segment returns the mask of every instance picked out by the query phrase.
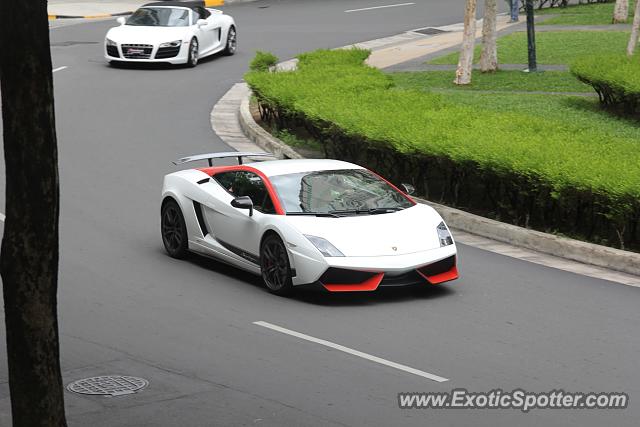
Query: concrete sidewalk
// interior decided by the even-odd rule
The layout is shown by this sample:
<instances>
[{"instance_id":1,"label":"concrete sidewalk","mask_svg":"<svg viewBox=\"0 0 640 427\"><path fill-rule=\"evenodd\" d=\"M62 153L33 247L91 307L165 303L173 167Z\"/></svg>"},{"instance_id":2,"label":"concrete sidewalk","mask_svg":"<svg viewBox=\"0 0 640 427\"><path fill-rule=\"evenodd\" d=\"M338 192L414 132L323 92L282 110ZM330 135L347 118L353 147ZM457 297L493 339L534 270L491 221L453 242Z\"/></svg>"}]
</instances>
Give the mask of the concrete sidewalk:
<instances>
[{"instance_id":1,"label":"concrete sidewalk","mask_svg":"<svg viewBox=\"0 0 640 427\"><path fill-rule=\"evenodd\" d=\"M409 33L418 35L415 39L408 41L403 41L398 44L373 50L371 55L367 61L369 65L379 68L387 68L400 63L403 63L454 47L462 43L463 26L459 24L449 26L429 28L437 31L437 35L424 35L417 30ZM497 31L501 31L520 24L518 23L509 23L509 17L505 15L500 15L497 19ZM482 22L481 20L476 23L476 36L481 38L482 30ZM356 45L357 46L367 48L372 48L363 44Z\"/></svg>"},{"instance_id":2,"label":"concrete sidewalk","mask_svg":"<svg viewBox=\"0 0 640 427\"><path fill-rule=\"evenodd\" d=\"M48 14L54 16L71 16L86 17L112 15L130 12L135 10L149 1L135 0L130 0L126 1L120 0L80 1L76 0L49 0L48 5Z\"/></svg>"},{"instance_id":3,"label":"concrete sidewalk","mask_svg":"<svg viewBox=\"0 0 640 427\"><path fill-rule=\"evenodd\" d=\"M96 0L92 1L72 0L49 0L48 5L48 14L53 18L69 17L100 18L114 15L125 14L134 11L144 4L151 2L153 0ZM224 0L205 0L206 7L210 7L221 6L225 3ZM228 0L228 2L233 2L233 0Z\"/></svg>"}]
</instances>

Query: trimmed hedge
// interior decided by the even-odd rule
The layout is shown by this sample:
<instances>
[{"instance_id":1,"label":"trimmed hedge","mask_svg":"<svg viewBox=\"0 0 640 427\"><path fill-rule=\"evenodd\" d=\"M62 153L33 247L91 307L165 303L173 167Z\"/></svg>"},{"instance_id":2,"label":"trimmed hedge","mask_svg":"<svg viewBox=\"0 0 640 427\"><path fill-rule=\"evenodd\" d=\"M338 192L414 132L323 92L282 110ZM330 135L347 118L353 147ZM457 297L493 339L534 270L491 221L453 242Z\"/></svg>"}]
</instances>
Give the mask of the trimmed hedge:
<instances>
[{"instance_id":1,"label":"trimmed hedge","mask_svg":"<svg viewBox=\"0 0 640 427\"><path fill-rule=\"evenodd\" d=\"M498 70L492 73L474 73L472 83L468 85L453 85L452 83L455 79L455 70L439 71L401 72L394 72L389 74L396 85L401 88L420 90L440 89L466 91L482 91L511 92L515 91L528 92L544 91L549 92L589 92L591 88L578 80L570 73L566 71L546 71L542 73L524 73L520 70Z\"/></svg>"},{"instance_id":2,"label":"trimmed hedge","mask_svg":"<svg viewBox=\"0 0 640 427\"><path fill-rule=\"evenodd\" d=\"M606 106L619 110L627 114L640 114L640 57L629 57L625 54L610 54L608 55L594 55L578 59L571 66L570 70L579 80L592 86L599 96L600 102Z\"/></svg>"},{"instance_id":3,"label":"trimmed hedge","mask_svg":"<svg viewBox=\"0 0 640 427\"><path fill-rule=\"evenodd\" d=\"M409 182L430 199L506 221L547 231L555 231L597 242L639 248L640 191L640 139L597 129L586 130L553 117L541 122L519 112L499 112L454 104L443 95L394 88L392 80L380 71L363 65L370 52L362 50L321 51L299 55L299 70L292 72L249 72L245 77L258 99L263 120L281 129L306 133L322 143L327 156L364 164L388 176L395 182Z\"/></svg>"}]
</instances>

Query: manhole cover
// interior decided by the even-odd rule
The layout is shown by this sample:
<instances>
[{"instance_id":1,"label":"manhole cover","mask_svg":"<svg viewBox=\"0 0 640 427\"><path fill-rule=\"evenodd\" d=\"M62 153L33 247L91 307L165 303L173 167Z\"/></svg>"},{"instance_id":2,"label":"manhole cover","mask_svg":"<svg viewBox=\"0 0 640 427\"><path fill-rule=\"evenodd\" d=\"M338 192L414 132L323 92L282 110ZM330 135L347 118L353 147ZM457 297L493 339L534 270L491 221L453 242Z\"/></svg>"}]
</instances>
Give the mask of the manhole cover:
<instances>
[{"instance_id":1,"label":"manhole cover","mask_svg":"<svg viewBox=\"0 0 640 427\"><path fill-rule=\"evenodd\" d=\"M70 383L67 387L69 391L81 394L95 395L118 396L132 394L148 386L148 381L142 378L127 376L111 375L109 376L101 376L82 379Z\"/></svg>"},{"instance_id":2,"label":"manhole cover","mask_svg":"<svg viewBox=\"0 0 640 427\"><path fill-rule=\"evenodd\" d=\"M421 28L423 29L418 29L413 31L415 32L427 35L435 35L443 33L446 33L447 31L435 28Z\"/></svg>"}]
</instances>

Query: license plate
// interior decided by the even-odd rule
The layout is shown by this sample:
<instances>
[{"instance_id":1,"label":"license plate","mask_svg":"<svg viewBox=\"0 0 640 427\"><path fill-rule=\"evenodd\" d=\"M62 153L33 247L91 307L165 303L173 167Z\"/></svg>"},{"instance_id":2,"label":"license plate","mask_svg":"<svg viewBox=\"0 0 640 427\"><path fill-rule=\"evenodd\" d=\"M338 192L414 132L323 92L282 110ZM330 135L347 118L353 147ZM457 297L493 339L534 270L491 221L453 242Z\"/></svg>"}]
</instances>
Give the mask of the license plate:
<instances>
[{"instance_id":1,"label":"license plate","mask_svg":"<svg viewBox=\"0 0 640 427\"><path fill-rule=\"evenodd\" d=\"M127 53L127 54L132 55L144 54L144 49L136 48L128 48Z\"/></svg>"}]
</instances>

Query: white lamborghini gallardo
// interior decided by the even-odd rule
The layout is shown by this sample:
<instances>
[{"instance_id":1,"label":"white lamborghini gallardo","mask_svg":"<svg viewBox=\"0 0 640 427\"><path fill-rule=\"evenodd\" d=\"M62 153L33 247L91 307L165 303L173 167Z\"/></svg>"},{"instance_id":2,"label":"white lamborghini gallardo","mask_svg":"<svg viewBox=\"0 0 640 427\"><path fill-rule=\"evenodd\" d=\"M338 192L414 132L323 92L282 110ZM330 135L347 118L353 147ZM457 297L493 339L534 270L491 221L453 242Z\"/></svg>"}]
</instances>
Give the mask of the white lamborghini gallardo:
<instances>
[{"instance_id":1,"label":"white lamborghini gallardo","mask_svg":"<svg viewBox=\"0 0 640 427\"><path fill-rule=\"evenodd\" d=\"M182 258L193 252L209 256L261 276L270 291L280 295L288 293L296 285L319 283L330 291L372 291L381 286L426 285L457 279L456 248L452 235L440 215L432 207L417 203L409 196L376 174L355 164L334 160L276 160L241 164L244 157L271 156L265 153L234 153L207 154L187 157L173 163L178 164L207 159L210 167L178 171L165 176L162 193L161 214L161 235L166 250L171 257ZM212 160L237 156L239 165L212 167Z\"/></svg>"},{"instance_id":2,"label":"white lamborghini gallardo","mask_svg":"<svg viewBox=\"0 0 640 427\"><path fill-rule=\"evenodd\" d=\"M160 62L176 64L186 64L192 67L196 66L200 58L220 52L230 55L235 54L237 47L237 29L233 18L216 9L204 8L204 1L163 1L144 5L127 18L121 17L117 19L121 26L108 30L105 38L104 51L105 58L111 62Z\"/></svg>"}]
</instances>

